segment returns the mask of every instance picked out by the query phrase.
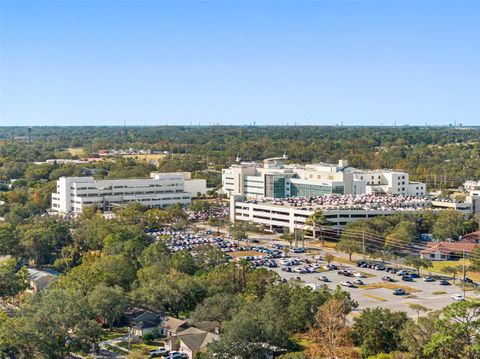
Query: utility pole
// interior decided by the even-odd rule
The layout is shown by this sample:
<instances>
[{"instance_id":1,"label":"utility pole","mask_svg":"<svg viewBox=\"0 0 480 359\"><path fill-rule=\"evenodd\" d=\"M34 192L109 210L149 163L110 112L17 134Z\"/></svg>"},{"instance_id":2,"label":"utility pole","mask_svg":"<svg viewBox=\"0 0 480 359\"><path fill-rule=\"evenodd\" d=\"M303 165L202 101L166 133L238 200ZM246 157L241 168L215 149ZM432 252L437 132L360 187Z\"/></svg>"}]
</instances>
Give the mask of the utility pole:
<instances>
[{"instance_id":1,"label":"utility pole","mask_svg":"<svg viewBox=\"0 0 480 359\"><path fill-rule=\"evenodd\" d=\"M463 264L463 295L465 299L465 293L466 289L465 287L466 283L465 278L466 280L466 275L465 258L465 250L462 250Z\"/></svg>"},{"instance_id":2,"label":"utility pole","mask_svg":"<svg viewBox=\"0 0 480 359\"><path fill-rule=\"evenodd\" d=\"M362 229L362 244L363 260L367 259L366 258L365 251L365 233Z\"/></svg>"}]
</instances>

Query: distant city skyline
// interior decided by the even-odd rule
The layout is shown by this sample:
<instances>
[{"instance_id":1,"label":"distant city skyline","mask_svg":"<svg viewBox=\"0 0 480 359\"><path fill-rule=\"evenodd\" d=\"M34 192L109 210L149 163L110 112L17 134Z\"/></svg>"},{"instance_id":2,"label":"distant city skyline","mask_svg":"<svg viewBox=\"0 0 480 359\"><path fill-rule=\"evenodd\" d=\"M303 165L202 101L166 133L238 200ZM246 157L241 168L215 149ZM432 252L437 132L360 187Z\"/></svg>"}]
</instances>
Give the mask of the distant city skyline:
<instances>
[{"instance_id":1,"label":"distant city skyline","mask_svg":"<svg viewBox=\"0 0 480 359\"><path fill-rule=\"evenodd\" d=\"M480 2L476 1L211 1L127 1L99 0L48 1L1 0L0 5L0 126L128 125L159 125L294 125L397 126L480 125Z\"/></svg>"}]
</instances>

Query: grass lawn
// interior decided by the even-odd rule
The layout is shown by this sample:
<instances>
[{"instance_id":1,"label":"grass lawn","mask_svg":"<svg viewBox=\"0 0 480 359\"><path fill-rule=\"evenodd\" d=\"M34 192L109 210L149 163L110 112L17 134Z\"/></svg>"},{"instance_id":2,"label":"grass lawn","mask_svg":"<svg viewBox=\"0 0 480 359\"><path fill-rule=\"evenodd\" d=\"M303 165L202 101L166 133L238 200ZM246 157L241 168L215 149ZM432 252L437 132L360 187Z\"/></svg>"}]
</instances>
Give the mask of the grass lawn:
<instances>
[{"instance_id":1,"label":"grass lawn","mask_svg":"<svg viewBox=\"0 0 480 359\"><path fill-rule=\"evenodd\" d=\"M394 290L398 288L402 289L406 292L408 293L419 292L420 290L407 286L394 283L386 282L382 282L378 283L368 284L361 287L362 288L368 290L382 288Z\"/></svg>"},{"instance_id":2,"label":"grass lawn","mask_svg":"<svg viewBox=\"0 0 480 359\"><path fill-rule=\"evenodd\" d=\"M346 258L334 256L334 257L333 261L336 262L342 263L350 265L356 265L356 263L355 261L351 261Z\"/></svg>"},{"instance_id":3,"label":"grass lawn","mask_svg":"<svg viewBox=\"0 0 480 359\"><path fill-rule=\"evenodd\" d=\"M104 330L102 336L104 340L108 340L117 338L128 334L128 327L126 326L124 327L114 327L111 332L107 330Z\"/></svg>"},{"instance_id":4,"label":"grass lawn","mask_svg":"<svg viewBox=\"0 0 480 359\"><path fill-rule=\"evenodd\" d=\"M323 243L323 245L321 240L313 240L315 241L311 241L307 242L308 245L325 247L326 248L336 248L337 242L335 241L324 240Z\"/></svg>"},{"instance_id":5,"label":"grass lawn","mask_svg":"<svg viewBox=\"0 0 480 359\"><path fill-rule=\"evenodd\" d=\"M381 297L370 294L364 294L361 296L368 298L383 302L387 300Z\"/></svg>"},{"instance_id":6,"label":"grass lawn","mask_svg":"<svg viewBox=\"0 0 480 359\"><path fill-rule=\"evenodd\" d=\"M444 274L441 272L442 268L449 266L462 266L463 264L463 260L455 260L451 261L432 261L432 267L427 269L429 271ZM468 270L466 274L468 278L470 278L475 281L480 281L480 273L470 272ZM470 262L467 258L465 261L465 265L468 267L470 264ZM462 275L460 272L457 276L458 277Z\"/></svg>"},{"instance_id":7,"label":"grass lawn","mask_svg":"<svg viewBox=\"0 0 480 359\"><path fill-rule=\"evenodd\" d=\"M157 339L147 344L142 342L138 340L131 340L131 344L130 346L131 350L139 350L144 349L153 350L158 348L159 347L164 347L164 341ZM123 348L128 349L128 341L122 341L118 343L117 344L117 345Z\"/></svg>"},{"instance_id":8,"label":"grass lawn","mask_svg":"<svg viewBox=\"0 0 480 359\"><path fill-rule=\"evenodd\" d=\"M360 271L358 272L365 276L365 278L374 277L376 277L376 275L374 274L364 272Z\"/></svg>"},{"instance_id":9,"label":"grass lawn","mask_svg":"<svg viewBox=\"0 0 480 359\"><path fill-rule=\"evenodd\" d=\"M106 345L105 348L110 351L114 352L118 354L125 355L126 353L127 352L116 347L110 345Z\"/></svg>"},{"instance_id":10,"label":"grass lawn","mask_svg":"<svg viewBox=\"0 0 480 359\"><path fill-rule=\"evenodd\" d=\"M431 293L434 295L440 295L447 294L447 292L443 291L435 291Z\"/></svg>"}]
</instances>

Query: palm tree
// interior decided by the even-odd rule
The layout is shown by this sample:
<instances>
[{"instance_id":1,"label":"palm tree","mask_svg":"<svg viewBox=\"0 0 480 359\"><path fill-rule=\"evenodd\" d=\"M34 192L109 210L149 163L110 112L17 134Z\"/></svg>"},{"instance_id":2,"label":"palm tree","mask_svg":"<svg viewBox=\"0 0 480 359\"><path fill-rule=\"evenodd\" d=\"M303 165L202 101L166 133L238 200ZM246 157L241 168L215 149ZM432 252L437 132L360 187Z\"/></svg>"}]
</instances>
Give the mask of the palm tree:
<instances>
[{"instance_id":1,"label":"palm tree","mask_svg":"<svg viewBox=\"0 0 480 359\"><path fill-rule=\"evenodd\" d=\"M322 245L324 245L324 239L322 234L322 230L324 225L329 225L331 224L326 218L322 212L321 210L317 210L307 218L305 224L311 226L313 234L313 238L316 239L316 231L318 227L320 234L320 238L322 242Z\"/></svg>"},{"instance_id":2,"label":"palm tree","mask_svg":"<svg viewBox=\"0 0 480 359\"><path fill-rule=\"evenodd\" d=\"M294 237L292 233L290 233L288 229L285 229L280 237L283 240L287 241L289 244L290 248L292 247L292 243L294 239ZM297 246L298 248L298 245Z\"/></svg>"}]
</instances>

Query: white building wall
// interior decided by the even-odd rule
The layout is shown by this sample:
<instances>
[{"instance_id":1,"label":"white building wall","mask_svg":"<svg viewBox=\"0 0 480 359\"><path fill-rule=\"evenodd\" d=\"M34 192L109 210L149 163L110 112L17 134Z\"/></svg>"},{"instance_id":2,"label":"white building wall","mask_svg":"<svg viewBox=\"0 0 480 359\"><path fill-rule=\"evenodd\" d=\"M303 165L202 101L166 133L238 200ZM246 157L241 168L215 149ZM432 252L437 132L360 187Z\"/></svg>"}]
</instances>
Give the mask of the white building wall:
<instances>
[{"instance_id":1,"label":"white building wall","mask_svg":"<svg viewBox=\"0 0 480 359\"><path fill-rule=\"evenodd\" d=\"M57 182L57 192L52 194L52 210L61 213L81 213L84 207L93 207L105 210L110 210L114 206L118 206L129 203L137 202L150 207L160 207L172 204L189 204L191 201L192 193L184 191L184 176L181 174L169 173L164 175L156 173L147 179L126 179L104 180L96 180L92 177L62 177ZM200 183L194 183L194 188L200 188Z\"/></svg>"},{"instance_id":2,"label":"white building wall","mask_svg":"<svg viewBox=\"0 0 480 359\"><path fill-rule=\"evenodd\" d=\"M206 195L207 189L207 183L205 179L194 179L192 180L186 180L184 183L184 188L185 192L187 192L191 193L193 197L196 197L199 192L202 196Z\"/></svg>"},{"instance_id":3,"label":"white building wall","mask_svg":"<svg viewBox=\"0 0 480 359\"><path fill-rule=\"evenodd\" d=\"M286 176L286 184L290 184L290 182L321 185L342 183L344 188L344 194L377 194L384 193L389 194L422 196L426 194L426 184L414 182L410 183L408 173L388 170L359 170L352 168L346 168L339 165L323 164L311 164L303 166L297 165L281 165L262 167L253 163L245 164L235 165L222 171L222 190L228 195L243 195L250 198L260 199L266 191L259 189L246 188L245 183L252 184L255 178L261 181L266 174L277 174ZM289 195L289 188L286 188L286 194Z\"/></svg>"}]
</instances>

